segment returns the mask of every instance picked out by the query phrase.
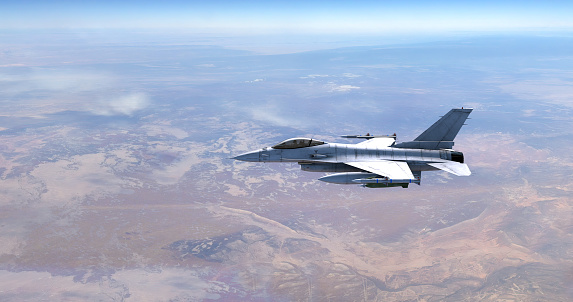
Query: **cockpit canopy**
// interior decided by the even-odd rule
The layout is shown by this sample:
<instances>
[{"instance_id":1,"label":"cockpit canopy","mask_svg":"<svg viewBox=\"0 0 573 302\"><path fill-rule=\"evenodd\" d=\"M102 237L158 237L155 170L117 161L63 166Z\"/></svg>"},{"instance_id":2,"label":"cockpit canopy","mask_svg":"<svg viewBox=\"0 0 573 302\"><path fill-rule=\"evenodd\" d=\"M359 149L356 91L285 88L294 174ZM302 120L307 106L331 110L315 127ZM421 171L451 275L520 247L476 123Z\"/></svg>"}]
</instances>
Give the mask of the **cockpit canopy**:
<instances>
[{"instance_id":1,"label":"cockpit canopy","mask_svg":"<svg viewBox=\"0 0 573 302\"><path fill-rule=\"evenodd\" d=\"M291 149L308 147L320 145L325 144L325 142L319 140L308 138L293 138L286 140L272 147L272 148L277 149Z\"/></svg>"}]
</instances>

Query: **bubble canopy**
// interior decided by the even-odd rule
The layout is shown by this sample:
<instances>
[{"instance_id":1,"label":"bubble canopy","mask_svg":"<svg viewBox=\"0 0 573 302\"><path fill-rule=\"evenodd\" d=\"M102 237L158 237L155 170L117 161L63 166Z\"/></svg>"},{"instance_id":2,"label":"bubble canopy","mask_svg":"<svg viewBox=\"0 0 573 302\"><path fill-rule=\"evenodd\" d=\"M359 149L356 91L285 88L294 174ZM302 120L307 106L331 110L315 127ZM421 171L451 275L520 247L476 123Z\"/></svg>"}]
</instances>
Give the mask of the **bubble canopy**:
<instances>
[{"instance_id":1,"label":"bubble canopy","mask_svg":"<svg viewBox=\"0 0 573 302\"><path fill-rule=\"evenodd\" d=\"M274 146L272 146L272 148L277 149L291 149L309 147L313 146L322 145L326 143L324 142L319 140L308 138L293 138L286 140Z\"/></svg>"}]
</instances>

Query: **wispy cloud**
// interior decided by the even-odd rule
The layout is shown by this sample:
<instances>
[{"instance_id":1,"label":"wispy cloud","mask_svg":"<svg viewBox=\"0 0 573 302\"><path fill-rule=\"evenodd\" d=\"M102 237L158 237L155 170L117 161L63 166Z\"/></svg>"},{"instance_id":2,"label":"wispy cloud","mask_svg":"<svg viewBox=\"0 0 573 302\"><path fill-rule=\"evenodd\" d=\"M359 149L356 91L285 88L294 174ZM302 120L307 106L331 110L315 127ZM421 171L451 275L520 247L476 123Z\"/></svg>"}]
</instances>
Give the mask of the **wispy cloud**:
<instances>
[{"instance_id":1,"label":"wispy cloud","mask_svg":"<svg viewBox=\"0 0 573 302\"><path fill-rule=\"evenodd\" d=\"M0 282L12 284L11 288L3 291L3 297L20 297L9 301L22 300L21 297L27 297L31 300L41 300L45 295L49 295L54 300L66 300L72 297L79 301L91 301L100 300L106 296L111 300L122 300L126 296L138 301L147 300L157 301L162 300L213 300L221 297L219 295L239 290L225 285L221 282L205 280L200 278L200 273L192 270L174 269L163 269L159 270L145 269L119 270L111 275L99 278L99 282L77 282L73 276L55 276L45 272L28 271L24 272L12 272L0 269Z\"/></svg>"},{"instance_id":2,"label":"wispy cloud","mask_svg":"<svg viewBox=\"0 0 573 302\"><path fill-rule=\"evenodd\" d=\"M103 99L93 111L93 113L100 115L104 115L108 116L115 115L124 115L131 116L137 111L141 110L147 107L150 103L150 99L147 95L143 93L136 92L129 94L111 98L107 99Z\"/></svg>"},{"instance_id":3,"label":"wispy cloud","mask_svg":"<svg viewBox=\"0 0 573 302\"><path fill-rule=\"evenodd\" d=\"M330 92L348 92L353 90L360 89L360 87L351 85L339 85L332 83L331 83L327 85L327 86Z\"/></svg>"},{"instance_id":4,"label":"wispy cloud","mask_svg":"<svg viewBox=\"0 0 573 302\"><path fill-rule=\"evenodd\" d=\"M69 110L90 112L99 115L125 115L130 116L151 104L151 99L147 94L137 91L119 92L126 89L118 84L123 82L113 74L99 71L89 72L77 70L61 69L39 69L29 70L25 69L17 74L0 73L0 87L1 95L9 100L24 100L33 105L38 105L46 110L45 113Z\"/></svg>"},{"instance_id":5,"label":"wispy cloud","mask_svg":"<svg viewBox=\"0 0 573 302\"><path fill-rule=\"evenodd\" d=\"M344 72L343 77L350 78L354 78L361 77L361 75L358 75L350 73L345 73Z\"/></svg>"},{"instance_id":6,"label":"wispy cloud","mask_svg":"<svg viewBox=\"0 0 573 302\"><path fill-rule=\"evenodd\" d=\"M289 118L285 114L281 114L280 109L273 106L267 106L261 107L252 108L250 113L251 113L253 119L273 124L279 126L292 126L297 125L299 121L295 120L297 119Z\"/></svg>"},{"instance_id":7,"label":"wispy cloud","mask_svg":"<svg viewBox=\"0 0 573 302\"><path fill-rule=\"evenodd\" d=\"M15 74L0 74L0 87L2 87L2 92L11 96L29 93L34 91L53 92L65 92L70 94L84 92L93 91L101 89L109 88L116 79L113 75L102 72L87 72L72 70L60 69L56 70L46 69L38 69Z\"/></svg>"},{"instance_id":8,"label":"wispy cloud","mask_svg":"<svg viewBox=\"0 0 573 302\"><path fill-rule=\"evenodd\" d=\"M311 78L309 79L319 78L323 78L330 77L329 75L317 74L312 74L305 76L299 78L304 79Z\"/></svg>"}]
</instances>

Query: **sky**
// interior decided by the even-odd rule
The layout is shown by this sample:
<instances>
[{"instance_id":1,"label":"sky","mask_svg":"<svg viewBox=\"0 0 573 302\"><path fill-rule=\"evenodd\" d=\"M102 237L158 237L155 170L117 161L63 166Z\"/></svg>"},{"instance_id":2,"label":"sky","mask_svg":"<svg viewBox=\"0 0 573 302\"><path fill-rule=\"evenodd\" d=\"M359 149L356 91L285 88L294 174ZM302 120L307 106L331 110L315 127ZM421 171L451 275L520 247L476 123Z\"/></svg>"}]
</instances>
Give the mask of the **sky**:
<instances>
[{"instance_id":1,"label":"sky","mask_svg":"<svg viewBox=\"0 0 573 302\"><path fill-rule=\"evenodd\" d=\"M214 0L208 1L112 1L108 0L96 1L24 1L3 2L0 12L0 29L44 29L55 28L78 29L108 29L116 28L133 29L180 28L212 33L238 33L242 34L259 33L362 33L366 34L394 32L492 31L569 30L573 27L573 4L569 1L422 1L317 1L313 0L245 1Z\"/></svg>"}]
</instances>

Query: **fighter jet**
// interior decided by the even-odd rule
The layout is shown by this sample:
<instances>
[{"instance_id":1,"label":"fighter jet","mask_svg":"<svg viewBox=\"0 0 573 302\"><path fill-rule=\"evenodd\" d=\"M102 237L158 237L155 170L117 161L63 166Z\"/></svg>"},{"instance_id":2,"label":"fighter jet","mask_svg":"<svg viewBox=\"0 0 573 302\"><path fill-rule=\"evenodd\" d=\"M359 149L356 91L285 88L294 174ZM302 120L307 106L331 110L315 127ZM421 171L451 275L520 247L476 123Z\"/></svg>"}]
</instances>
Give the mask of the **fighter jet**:
<instances>
[{"instance_id":1,"label":"fighter jet","mask_svg":"<svg viewBox=\"0 0 573 302\"><path fill-rule=\"evenodd\" d=\"M318 179L322 181L337 184L357 184L370 188L398 187L407 188L409 184L414 183L420 185L422 171L442 170L458 176L469 176L471 172L465 163L463 153L452 149L454 139L473 109L452 109L416 138L412 141L396 143L396 135L342 135L346 138L366 139L365 141L355 144L330 143L311 138L298 137L283 141L271 147L267 147L240 155L233 158L237 160L253 162L297 162L303 171L318 172L337 172Z\"/></svg>"}]
</instances>

